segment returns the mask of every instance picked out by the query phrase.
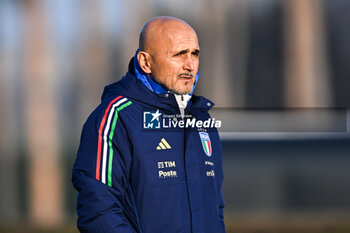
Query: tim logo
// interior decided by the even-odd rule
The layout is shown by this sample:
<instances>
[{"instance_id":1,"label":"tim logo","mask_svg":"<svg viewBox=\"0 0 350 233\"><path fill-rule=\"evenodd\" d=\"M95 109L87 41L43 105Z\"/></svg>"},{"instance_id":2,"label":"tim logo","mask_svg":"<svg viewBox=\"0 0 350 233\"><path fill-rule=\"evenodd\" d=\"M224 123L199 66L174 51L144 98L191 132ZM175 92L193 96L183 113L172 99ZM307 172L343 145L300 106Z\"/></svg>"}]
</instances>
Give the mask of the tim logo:
<instances>
[{"instance_id":1,"label":"tim logo","mask_svg":"<svg viewBox=\"0 0 350 233\"><path fill-rule=\"evenodd\" d=\"M143 128L146 129L160 129L161 127L161 114L158 109L157 111L143 112Z\"/></svg>"}]
</instances>

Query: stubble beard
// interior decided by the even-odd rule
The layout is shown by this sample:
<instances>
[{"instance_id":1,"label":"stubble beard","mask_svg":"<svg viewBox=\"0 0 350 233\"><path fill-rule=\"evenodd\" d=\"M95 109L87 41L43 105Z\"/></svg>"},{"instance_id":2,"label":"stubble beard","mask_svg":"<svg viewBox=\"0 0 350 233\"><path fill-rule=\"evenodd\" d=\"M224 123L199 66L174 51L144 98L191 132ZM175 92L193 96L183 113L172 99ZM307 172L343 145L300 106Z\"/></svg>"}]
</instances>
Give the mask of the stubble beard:
<instances>
[{"instance_id":1,"label":"stubble beard","mask_svg":"<svg viewBox=\"0 0 350 233\"><path fill-rule=\"evenodd\" d=\"M166 88L170 91L176 94L181 95L185 95L191 93L191 92L193 88L193 83L190 81L189 81L181 88L182 87L177 88L176 85L174 87Z\"/></svg>"},{"instance_id":2,"label":"stubble beard","mask_svg":"<svg viewBox=\"0 0 350 233\"><path fill-rule=\"evenodd\" d=\"M149 77L157 83L159 84L165 89L176 94L181 95L185 95L191 93L192 89L193 89L194 81L192 82L193 78L191 81L189 81L183 86L184 88L179 87L178 89L176 86L176 82L175 85L173 87L171 86L166 85L166 84L155 81L154 76L153 78L150 74ZM188 89L188 91L186 87L191 86ZM182 90L185 89L187 90Z\"/></svg>"}]
</instances>

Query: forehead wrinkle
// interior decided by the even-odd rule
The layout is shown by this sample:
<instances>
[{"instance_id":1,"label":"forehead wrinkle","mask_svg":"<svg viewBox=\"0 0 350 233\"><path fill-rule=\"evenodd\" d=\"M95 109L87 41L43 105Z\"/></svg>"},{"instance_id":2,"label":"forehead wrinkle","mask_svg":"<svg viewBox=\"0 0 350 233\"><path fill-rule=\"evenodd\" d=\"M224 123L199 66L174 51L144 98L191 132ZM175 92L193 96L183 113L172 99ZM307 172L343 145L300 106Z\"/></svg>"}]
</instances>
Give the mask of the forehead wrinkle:
<instances>
[{"instance_id":1,"label":"forehead wrinkle","mask_svg":"<svg viewBox=\"0 0 350 233\"><path fill-rule=\"evenodd\" d=\"M180 28L167 28L162 30L161 39L161 45L162 43L161 49L165 50L170 56L169 52L170 53L177 53L182 51L186 51L188 52L198 48L199 50L198 40L196 34L191 30ZM192 48L194 40L196 43L196 48Z\"/></svg>"},{"instance_id":2,"label":"forehead wrinkle","mask_svg":"<svg viewBox=\"0 0 350 233\"><path fill-rule=\"evenodd\" d=\"M172 41L173 45L174 46L168 46L171 48L169 48L171 52L180 53L187 53L197 51L199 51L199 47L197 38L194 39L196 40L193 40L193 36L196 36L192 34L193 35L189 35L181 36L173 38L174 40ZM193 43L193 41L197 42L194 44Z\"/></svg>"}]
</instances>

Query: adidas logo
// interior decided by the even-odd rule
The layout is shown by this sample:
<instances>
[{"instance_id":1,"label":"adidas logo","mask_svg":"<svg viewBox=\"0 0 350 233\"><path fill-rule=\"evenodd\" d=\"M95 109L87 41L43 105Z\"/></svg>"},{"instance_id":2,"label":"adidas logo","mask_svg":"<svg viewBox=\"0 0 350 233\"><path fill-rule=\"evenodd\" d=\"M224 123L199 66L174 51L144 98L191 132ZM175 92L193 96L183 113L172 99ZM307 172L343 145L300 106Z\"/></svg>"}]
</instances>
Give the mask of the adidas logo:
<instances>
[{"instance_id":1,"label":"adidas logo","mask_svg":"<svg viewBox=\"0 0 350 233\"><path fill-rule=\"evenodd\" d=\"M162 138L160 143L159 144L156 149L159 150L167 149L171 149L171 147L168 143L164 138Z\"/></svg>"}]
</instances>

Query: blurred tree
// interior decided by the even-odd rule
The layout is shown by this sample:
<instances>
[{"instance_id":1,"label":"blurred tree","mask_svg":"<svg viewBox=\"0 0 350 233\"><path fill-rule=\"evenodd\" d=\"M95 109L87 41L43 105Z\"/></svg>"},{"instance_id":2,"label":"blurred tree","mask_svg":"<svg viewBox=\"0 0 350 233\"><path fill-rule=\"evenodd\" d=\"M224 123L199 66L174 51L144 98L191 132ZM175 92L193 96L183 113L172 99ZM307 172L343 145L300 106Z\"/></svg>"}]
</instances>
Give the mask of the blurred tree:
<instances>
[{"instance_id":1,"label":"blurred tree","mask_svg":"<svg viewBox=\"0 0 350 233\"><path fill-rule=\"evenodd\" d=\"M19 190L18 181L19 177L18 154L21 149L20 132L20 116L17 105L19 97L17 84L19 75L21 71L18 67L19 60L18 51L19 41L18 37L20 29L19 24L19 16L16 12L17 8L9 0L5 1L0 1L0 126L2 133L0 136L0 183L2 188L0 192L0 224L19 219Z\"/></svg>"},{"instance_id":2,"label":"blurred tree","mask_svg":"<svg viewBox=\"0 0 350 233\"><path fill-rule=\"evenodd\" d=\"M290 107L329 107L332 103L332 95L330 85L327 55L326 57L325 28L323 14L323 1L315 0L285 0L285 41L286 51L285 55L286 63L285 75L286 79L286 105Z\"/></svg>"},{"instance_id":3,"label":"blurred tree","mask_svg":"<svg viewBox=\"0 0 350 233\"><path fill-rule=\"evenodd\" d=\"M51 42L48 32L48 27L47 12L44 7L46 1L38 0L28 0L24 2L24 22L25 31L24 35L25 87L25 115L27 145L29 158L29 204L29 217L32 223L39 226L54 226L60 224L63 218L63 210L62 179L59 155L58 126L58 120L57 106L52 83L53 75L53 60Z\"/></svg>"},{"instance_id":4,"label":"blurred tree","mask_svg":"<svg viewBox=\"0 0 350 233\"><path fill-rule=\"evenodd\" d=\"M109 81L109 64L111 55L109 50L106 36L107 34L102 26L102 13L101 2L92 0L86 0L80 9L79 26L80 31L78 40L80 41L78 49L79 56L78 67L78 80L79 86L77 90L78 92L78 103L79 122L84 122L91 111L99 104L102 90L103 92L103 88ZM90 13L94 11L94 15Z\"/></svg>"},{"instance_id":5,"label":"blurred tree","mask_svg":"<svg viewBox=\"0 0 350 233\"><path fill-rule=\"evenodd\" d=\"M284 92L282 75L283 77L283 66L284 62L283 57L283 41L282 37L283 17L283 13L281 9L281 1L275 0L266 0L262 1L249 1L249 11L247 12L249 15L249 37L247 54L246 89L246 107L252 108L273 107L282 107L284 104L284 100L283 96Z\"/></svg>"},{"instance_id":6,"label":"blurred tree","mask_svg":"<svg viewBox=\"0 0 350 233\"><path fill-rule=\"evenodd\" d=\"M328 24L327 38L329 42L329 54L332 79L333 83L334 103L334 107L343 107L350 108L350 93L349 89L350 85L350 81L349 77L350 71L350 67L349 63L350 59L350 32L349 28L350 18L350 0L339 0L335 1L329 0L325 1L326 10L327 14Z\"/></svg>"}]
</instances>

